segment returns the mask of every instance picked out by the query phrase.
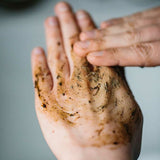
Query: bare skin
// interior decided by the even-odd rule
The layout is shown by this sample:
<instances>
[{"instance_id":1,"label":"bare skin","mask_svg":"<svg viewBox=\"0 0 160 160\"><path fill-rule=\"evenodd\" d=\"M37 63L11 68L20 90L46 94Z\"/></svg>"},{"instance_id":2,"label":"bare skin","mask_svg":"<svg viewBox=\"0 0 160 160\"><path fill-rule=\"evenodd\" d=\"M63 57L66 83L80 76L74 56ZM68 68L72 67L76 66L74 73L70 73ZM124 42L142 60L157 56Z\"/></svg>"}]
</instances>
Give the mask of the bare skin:
<instances>
[{"instance_id":1,"label":"bare skin","mask_svg":"<svg viewBox=\"0 0 160 160\"><path fill-rule=\"evenodd\" d=\"M124 66L160 66L160 7L159 7L141 12L125 17L113 19L106 21L101 24L101 29L96 29L88 32L84 32L80 34L80 40L82 41L75 43L74 50L78 55L83 57L86 56L89 62L94 65L103 66L117 66L115 65Z\"/></svg>"},{"instance_id":2,"label":"bare skin","mask_svg":"<svg viewBox=\"0 0 160 160\"><path fill-rule=\"evenodd\" d=\"M32 50L32 66L33 80L35 87L35 104L37 116L44 136L51 150L56 156L58 160L136 160L139 156L141 144L142 126L143 120L141 111L134 98L128 86L121 68L102 67L98 67L90 65L85 58L78 57L73 50L73 43L78 42L79 33L82 31L88 31L94 29L95 26L88 13L84 11L79 11L74 15L69 5L64 2L60 2L55 7L55 12L58 17L50 17L45 20L45 25L48 55L47 53L47 59L42 48L38 47Z\"/></svg>"}]
</instances>

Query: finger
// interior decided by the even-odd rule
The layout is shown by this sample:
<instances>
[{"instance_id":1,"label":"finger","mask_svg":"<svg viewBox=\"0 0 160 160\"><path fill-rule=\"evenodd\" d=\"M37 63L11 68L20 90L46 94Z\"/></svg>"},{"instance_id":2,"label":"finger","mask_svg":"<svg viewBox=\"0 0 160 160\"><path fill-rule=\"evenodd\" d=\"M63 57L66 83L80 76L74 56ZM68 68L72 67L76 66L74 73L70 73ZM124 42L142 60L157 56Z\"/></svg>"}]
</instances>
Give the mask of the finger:
<instances>
[{"instance_id":1,"label":"finger","mask_svg":"<svg viewBox=\"0 0 160 160\"><path fill-rule=\"evenodd\" d=\"M156 8L149 9L141 12L138 12L134 14L124 17L112 19L105 21L101 23L101 28L103 28L119 24L125 22L137 19L146 18L151 18L156 17L160 15L160 7L156 7Z\"/></svg>"},{"instance_id":2,"label":"finger","mask_svg":"<svg viewBox=\"0 0 160 160\"><path fill-rule=\"evenodd\" d=\"M59 19L60 24L63 37L63 40L66 53L70 66L70 70L72 75L74 69L80 68L78 67L81 66L81 61L82 59L75 54L73 52L73 43L77 41L79 36L79 29L76 22L75 18L70 6L65 2L61 2L57 4L55 8L55 11Z\"/></svg>"},{"instance_id":3,"label":"finger","mask_svg":"<svg viewBox=\"0 0 160 160\"><path fill-rule=\"evenodd\" d=\"M56 17L48 17L45 22L46 37L47 43L48 57L48 61L49 67L52 73L52 75L54 78L54 87L57 87L58 84L63 81L64 83L64 79L69 77L69 73L68 62L64 51L62 38L60 30L60 27L58 21Z\"/></svg>"},{"instance_id":4,"label":"finger","mask_svg":"<svg viewBox=\"0 0 160 160\"><path fill-rule=\"evenodd\" d=\"M95 27L95 25L89 14L85 11L81 11L83 10L79 11L76 13L76 18L79 26L82 32L83 31L88 31L89 33L89 31L94 29ZM80 49L75 46L77 45L74 45L74 51L78 53L80 52L76 50ZM80 39L83 39L83 34L81 35L80 33Z\"/></svg>"},{"instance_id":5,"label":"finger","mask_svg":"<svg viewBox=\"0 0 160 160\"><path fill-rule=\"evenodd\" d=\"M132 31L139 28L144 27L151 25L151 26L154 25L159 25L160 23L160 18L158 17L159 18L146 19L142 18L144 19L137 19L133 21L129 21L124 23L119 23L121 24L114 25L111 27L100 29L95 30L86 32L82 32L80 36L80 40L84 40L93 39L107 35L109 35L121 33L128 31Z\"/></svg>"},{"instance_id":6,"label":"finger","mask_svg":"<svg viewBox=\"0 0 160 160\"><path fill-rule=\"evenodd\" d=\"M82 32L80 35L80 40L82 41L94 39L100 38L106 36L104 35L108 35L107 32L108 34L107 29L92 29L94 30Z\"/></svg>"},{"instance_id":7,"label":"finger","mask_svg":"<svg viewBox=\"0 0 160 160\"><path fill-rule=\"evenodd\" d=\"M90 15L86 11L82 10L78 11L76 14L76 18L81 31L84 31L82 32L93 30L95 27L95 25Z\"/></svg>"},{"instance_id":8,"label":"finger","mask_svg":"<svg viewBox=\"0 0 160 160\"><path fill-rule=\"evenodd\" d=\"M160 41L156 42L150 43L144 43L140 44L130 47L124 48L120 48L112 49L104 51L97 52L93 52L89 54L88 54L87 58L90 63L94 65L103 66L118 66L116 65L123 66L159 66L160 64Z\"/></svg>"},{"instance_id":9,"label":"finger","mask_svg":"<svg viewBox=\"0 0 160 160\"><path fill-rule=\"evenodd\" d=\"M132 19L139 18L150 18L155 17L160 15L160 7L156 7L154 8L145 10L141 12L138 12L126 17L127 19L131 19L134 18Z\"/></svg>"},{"instance_id":10,"label":"finger","mask_svg":"<svg viewBox=\"0 0 160 160\"><path fill-rule=\"evenodd\" d=\"M155 25L147 27L138 29L133 31L129 31L124 33L113 35L107 35L103 37L98 38L93 40L89 40L78 42L74 45L77 49L77 53L82 56L84 56L88 53L93 51L97 51L111 48L124 47L139 43L151 41L155 41L160 39L160 25Z\"/></svg>"},{"instance_id":11,"label":"finger","mask_svg":"<svg viewBox=\"0 0 160 160\"><path fill-rule=\"evenodd\" d=\"M85 57L89 52L102 50L106 49L106 45L104 41L101 39L96 39L94 40L89 40L83 41L79 41L74 44L74 49L77 54L82 57Z\"/></svg>"},{"instance_id":12,"label":"finger","mask_svg":"<svg viewBox=\"0 0 160 160\"><path fill-rule=\"evenodd\" d=\"M107 35L108 34L116 34L128 31L131 31L139 28L152 26L153 25L159 25L160 23L160 18L158 17L159 18L145 19L146 18L141 19L137 19L132 21L127 21L129 22L122 23L118 25L113 26L105 29Z\"/></svg>"},{"instance_id":13,"label":"finger","mask_svg":"<svg viewBox=\"0 0 160 160\"><path fill-rule=\"evenodd\" d=\"M38 47L36 48L34 48L32 52L31 60L32 64L32 74L33 80L35 87L35 92L38 97L41 98L47 93L51 91L53 83L51 75L49 69L47 65L46 56L45 58L44 50L42 48Z\"/></svg>"},{"instance_id":14,"label":"finger","mask_svg":"<svg viewBox=\"0 0 160 160\"><path fill-rule=\"evenodd\" d=\"M124 19L122 18L112 18L114 19L110 19L105 21L100 24L101 29L102 28L105 28L119 24L124 22Z\"/></svg>"}]
</instances>

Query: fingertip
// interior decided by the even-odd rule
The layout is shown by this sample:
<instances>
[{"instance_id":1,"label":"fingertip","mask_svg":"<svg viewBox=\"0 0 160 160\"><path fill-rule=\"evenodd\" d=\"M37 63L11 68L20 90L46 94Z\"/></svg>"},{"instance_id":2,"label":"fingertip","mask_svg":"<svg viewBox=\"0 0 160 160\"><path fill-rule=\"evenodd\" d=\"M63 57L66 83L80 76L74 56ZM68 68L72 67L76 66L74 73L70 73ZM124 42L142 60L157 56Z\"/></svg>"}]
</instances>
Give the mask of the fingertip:
<instances>
[{"instance_id":1,"label":"fingertip","mask_svg":"<svg viewBox=\"0 0 160 160\"><path fill-rule=\"evenodd\" d=\"M93 53L89 53L87 56L87 60L91 61L89 62L94 62L96 58L97 57L93 56Z\"/></svg>"},{"instance_id":2,"label":"fingertip","mask_svg":"<svg viewBox=\"0 0 160 160\"><path fill-rule=\"evenodd\" d=\"M88 31L94 29L95 25L90 15L87 11L83 10L80 10L76 12L76 18L79 26L82 32L83 31Z\"/></svg>"},{"instance_id":3,"label":"fingertip","mask_svg":"<svg viewBox=\"0 0 160 160\"><path fill-rule=\"evenodd\" d=\"M95 62L99 57L100 59L103 58L104 54L104 52L102 51L98 51L96 52L92 52L87 55L87 59L91 61L91 62Z\"/></svg>"},{"instance_id":4,"label":"fingertip","mask_svg":"<svg viewBox=\"0 0 160 160\"><path fill-rule=\"evenodd\" d=\"M79 56L81 57L85 57L86 55L82 48L79 46L79 42L76 42L73 47L74 52Z\"/></svg>"},{"instance_id":5,"label":"fingertip","mask_svg":"<svg viewBox=\"0 0 160 160\"><path fill-rule=\"evenodd\" d=\"M51 26L57 26L58 25L58 21L56 16L49 16L51 17L47 17L44 23L46 27Z\"/></svg>"},{"instance_id":6,"label":"fingertip","mask_svg":"<svg viewBox=\"0 0 160 160\"><path fill-rule=\"evenodd\" d=\"M92 64L93 65L97 66L101 66L100 62L99 64L96 57L92 56L91 52L90 54L88 54L86 58L87 58L88 62Z\"/></svg>"},{"instance_id":7,"label":"fingertip","mask_svg":"<svg viewBox=\"0 0 160 160\"><path fill-rule=\"evenodd\" d=\"M34 67L34 64L38 61L42 61L42 60L44 57L44 52L43 48L39 47L36 47L32 50L31 55L32 64Z\"/></svg>"},{"instance_id":8,"label":"fingertip","mask_svg":"<svg viewBox=\"0 0 160 160\"><path fill-rule=\"evenodd\" d=\"M32 53L31 51L32 55L40 55L44 53L44 49L42 47L38 46L39 47L35 47L32 51Z\"/></svg>"},{"instance_id":9,"label":"fingertip","mask_svg":"<svg viewBox=\"0 0 160 160\"><path fill-rule=\"evenodd\" d=\"M76 13L76 17L78 20L82 20L90 17L89 13L87 11L83 10L78 10Z\"/></svg>"},{"instance_id":10,"label":"fingertip","mask_svg":"<svg viewBox=\"0 0 160 160\"><path fill-rule=\"evenodd\" d=\"M81 32L83 33L80 33L79 37L81 41L83 41L87 39L86 33L85 32Z\"/></svg>"},{"instance_id":11,"label":"fingertip","mask_svg":"<svg viewBox=\"0 0 160 160\"><path fill-rule=\"evenodd\" d=\"M35 56L43 54L44 51L42 47L36 47L31 51L33 52L31 52L33 56Z\"/></svg>"},{"instance_id":12,"label":"fingertip","mask_svg":"<svg viewBox=\"0 0 160 160\"><path fill-rule=\"evenodd\" d=\"M64 1L60 1L62 2L59 2L55 5L54 10L56 14L62 13L67 11L71 10L71 8L70 4Z\"/></svg>"}]
</instances>

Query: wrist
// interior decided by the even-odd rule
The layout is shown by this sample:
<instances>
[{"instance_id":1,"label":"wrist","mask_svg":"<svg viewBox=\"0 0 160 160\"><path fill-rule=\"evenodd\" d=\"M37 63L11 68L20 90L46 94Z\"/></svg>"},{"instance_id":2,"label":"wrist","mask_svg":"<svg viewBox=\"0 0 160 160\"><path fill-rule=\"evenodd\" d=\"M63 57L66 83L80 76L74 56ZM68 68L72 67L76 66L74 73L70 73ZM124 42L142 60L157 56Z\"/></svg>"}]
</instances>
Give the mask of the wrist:
<instances>
[{"instance_id":1,"label":"wrist","mask_svg":"<svg viewBox=\"0 0 160 160\"><path fill-rule=\"evenodd\" d=\"M110 145L106 146L100 147L84 147L86 148L81 147L78 149L75 147L74 149L70 148L70 152L66 152L68 153L62 155L58 160L137 160L132 157L131 146L129 145L118 145L116 146Z\"/></svg>"}]
</instances>

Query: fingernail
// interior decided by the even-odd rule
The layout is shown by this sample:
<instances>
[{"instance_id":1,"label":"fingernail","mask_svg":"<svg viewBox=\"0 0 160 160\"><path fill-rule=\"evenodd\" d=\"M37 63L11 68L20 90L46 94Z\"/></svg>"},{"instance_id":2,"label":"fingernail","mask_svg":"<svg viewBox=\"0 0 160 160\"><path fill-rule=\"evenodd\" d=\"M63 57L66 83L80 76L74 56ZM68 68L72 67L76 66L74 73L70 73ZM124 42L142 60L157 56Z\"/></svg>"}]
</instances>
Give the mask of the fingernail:
<instances>
[{"instance_id":1,"label":"fingernail","mask_svg":"<svg viewBox=\"0 0 160 160\"><path fill-rule=\"evenodd\" d=\"M100 57L98 56L103 56L104 52L103 54L103 51L98 51L100 52L94 52L89 54L89 56Z\"/></svg>"},{"instance_id":2,"label":"fingernail","mask_svg":"<svg viewBox=\"0 0 160 160\"><path fill-rule=\"evenodd\" d=\"M83 19L87 17L85 13L83 12L77 12L77 17L79 20Z\"/></svg>"},{"instance_id":3,"label":"fingernail","mask_svg":"<svg viewBox=\"0 0 160 160\"><path fill-rule=\"evenodd\" d=\"M34 54L41 54L42 53L42 49L40 48L35 48L33 51Z\"/></svg>"},{"instance_id":4,"label":"fingernail","mask_svg":"<svg viewBox=\"0 0 160 160\"><path fill-rule=\"evenodd\" d=\"M61 12L65 12L69 10L69 6L68 5L64 3L60 3L58 7L58 10Z\"/></svg>"},{"instance_id":5,"label":"fingernail","mask_svg":"<svg viewBox=\"0 0 160 160\"><path fill-rule=\"evenodd\" d=\"M84 42L77 42L77 44L76 45L81 48L85 48L84 49L89 47L90 43L91 42L88 41Z\"/></svg>"},{"instance_id":6,"label":"fingernail","mask_svg":"<svg viewBox=\"0 0 160 160\"><path fill-rule=\"evenodd\" d=\"M48 20L48 24L51 26L57 26L58 24L56 18L52 17L51 16Z\"/></svg>"}]
</instances>

